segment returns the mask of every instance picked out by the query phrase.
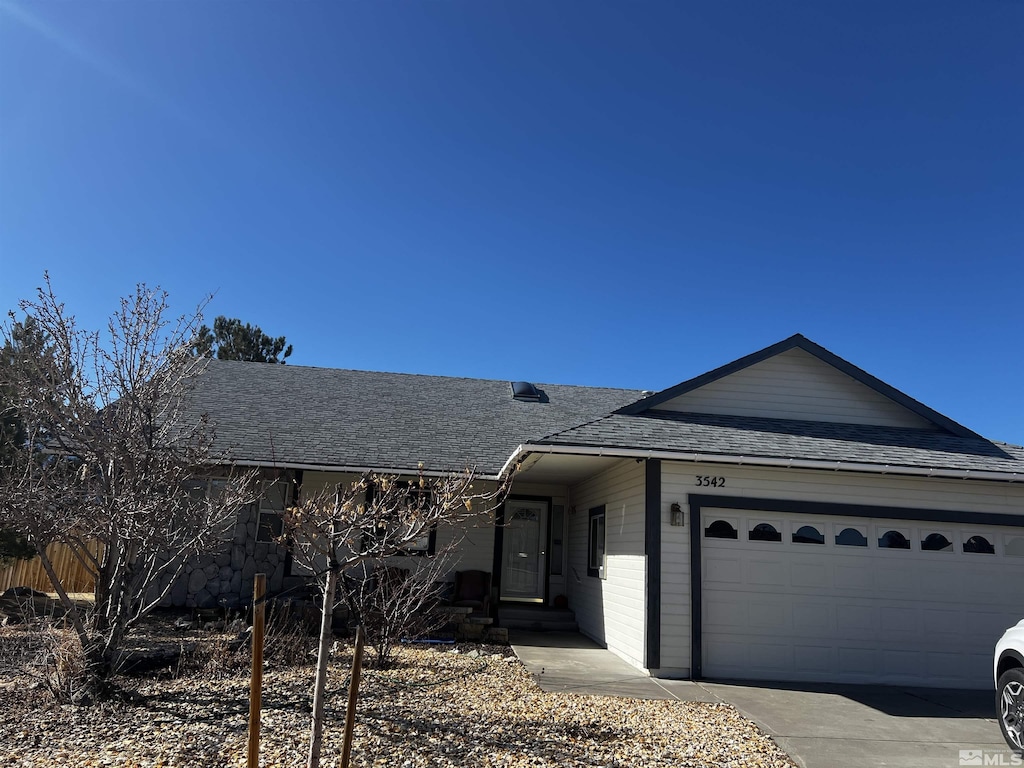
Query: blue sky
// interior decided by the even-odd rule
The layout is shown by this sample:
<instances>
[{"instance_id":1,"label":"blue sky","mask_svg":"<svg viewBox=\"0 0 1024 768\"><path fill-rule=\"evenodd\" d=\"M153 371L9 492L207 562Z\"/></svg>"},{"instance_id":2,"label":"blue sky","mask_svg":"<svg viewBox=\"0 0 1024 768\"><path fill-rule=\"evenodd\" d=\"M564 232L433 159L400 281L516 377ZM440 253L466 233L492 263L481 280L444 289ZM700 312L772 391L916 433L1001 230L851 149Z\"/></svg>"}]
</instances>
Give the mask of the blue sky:
<instances>
[{"instance_id":1,"label":"blue sky","mask_svg":"<svg viewBox=\"0 0 1024 768\"><path fill-rule=\"evenodd\" d=\"M1024 4L1013 0L836 2L378 2L192 1L0 2L0 310L12 308L50 272L57 292L86 325L98 325L137 281L164 286L182 313L214 291L207 315L237 316L295 344L294 364L662 389L799 332L952 418L992 438L1024 443L1024 307Z\"/></svg>"}]
</instances>

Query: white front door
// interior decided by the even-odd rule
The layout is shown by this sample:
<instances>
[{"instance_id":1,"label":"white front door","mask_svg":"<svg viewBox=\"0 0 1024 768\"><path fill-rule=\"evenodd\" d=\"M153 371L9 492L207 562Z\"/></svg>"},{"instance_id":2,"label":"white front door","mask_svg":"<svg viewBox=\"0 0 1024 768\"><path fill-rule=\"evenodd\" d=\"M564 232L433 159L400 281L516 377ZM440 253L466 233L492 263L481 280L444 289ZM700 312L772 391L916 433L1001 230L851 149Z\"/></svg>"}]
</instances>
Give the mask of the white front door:
<instances>
[{"instance_id":1,"label":"white front door","mask_svg":"<svg viewBox=\"0 0 1024 768\"><path fill-rule=\"evenodd\" d=\"M509 499L505 505L505 527L503 533L502 574L500 597L504 600L539 602L544 600L545 576L547 564L546 537L548 514L548 502L544 500Z\"/></svg>"}]
</instances>

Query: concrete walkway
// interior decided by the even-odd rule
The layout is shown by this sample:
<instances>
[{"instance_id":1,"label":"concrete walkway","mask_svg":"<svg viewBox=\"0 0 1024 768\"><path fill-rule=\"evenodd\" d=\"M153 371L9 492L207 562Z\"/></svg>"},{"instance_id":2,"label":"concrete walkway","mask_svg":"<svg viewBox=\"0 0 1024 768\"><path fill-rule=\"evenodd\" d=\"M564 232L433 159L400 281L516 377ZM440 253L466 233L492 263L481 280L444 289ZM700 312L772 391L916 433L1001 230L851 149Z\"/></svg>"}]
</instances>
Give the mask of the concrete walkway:
<instances>
[{"instance_id":1,"label":"concrete walkway","mask_svg":"<svg viewBox=\"0 0 1024 768\"><path fill-rule=\"evenodd\" d=\"M1019 765L1004 744L994 717L994 692L983 691L867 686L657 680L644 675L613 654L579 634L511 631L509 637L515 652L544 691L636 698L730 703L760 726L803 768L955 768L962 765ZM961 763L961 758L974 759L979 750L983 761ZM975 754L961 756L961 750L975 750Z\"/></svg>"}]
</instances>

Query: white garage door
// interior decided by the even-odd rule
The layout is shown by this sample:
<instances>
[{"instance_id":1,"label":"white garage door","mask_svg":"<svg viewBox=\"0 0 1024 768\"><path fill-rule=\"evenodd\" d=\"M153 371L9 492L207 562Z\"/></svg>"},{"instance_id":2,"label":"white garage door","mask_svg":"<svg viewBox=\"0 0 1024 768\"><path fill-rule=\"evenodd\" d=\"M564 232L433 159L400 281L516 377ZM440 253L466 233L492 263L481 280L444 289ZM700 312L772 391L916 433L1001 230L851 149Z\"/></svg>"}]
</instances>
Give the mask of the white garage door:
<instances>
[{"instance_id":1,"label":"white garage door","mask_svg":"<svg viewBox=\"0 0 1024 768\"><path fill-rule=\"evenodd\" d=\"M910 521L861 519L706 509L702 512L702 656L704 677L990 688L993 644L1005 628L1024 617L1024 529Z\"/></svg>"}]
</instances>

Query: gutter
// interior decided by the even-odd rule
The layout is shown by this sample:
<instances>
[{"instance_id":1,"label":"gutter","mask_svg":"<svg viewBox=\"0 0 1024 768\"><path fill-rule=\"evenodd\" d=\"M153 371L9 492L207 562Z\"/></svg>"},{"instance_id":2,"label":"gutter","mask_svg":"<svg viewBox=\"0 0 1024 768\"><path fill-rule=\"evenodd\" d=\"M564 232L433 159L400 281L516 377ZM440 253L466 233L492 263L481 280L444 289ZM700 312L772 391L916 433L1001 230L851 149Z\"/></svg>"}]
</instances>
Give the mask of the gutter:
<instances>
[{"instance_id":1,"label":"gutter","mask_svg":"<svg viewBox=\"0 0 1024 768\"><path fill-rule=\"evenodd\" d=\"M296 462L239 460L232 461L228 459L233 464L237 466L288 469L342 473L361 474L372 472L383 474L408 476L421 474L427 477L445 477L464 470L431 470L415 468L396 468L361 466L337 465L325 465ZM481 480L487 480L500 481L501 474L487 474L476 471L475 476Z\"/></svg>"},{"instance_id":2,"label":"gutter","mask_svg":"<svg viewBox=\"0 0 1024 768\"><path fill-rule=\"evenodd\" d=\"M703 463L742 465L856 472L863 473L931 477L965 480L979 480L1009 482L1024 482L1024 472L1009 472L927 468L840 461L828 461L788 458L756 457L680 452L662 450L558 445L520 444L502 467L499 475L504 476L514 465L533 453L542 454L576 455L615 458L654 459Z\"/></svg>"}]
</instances>

